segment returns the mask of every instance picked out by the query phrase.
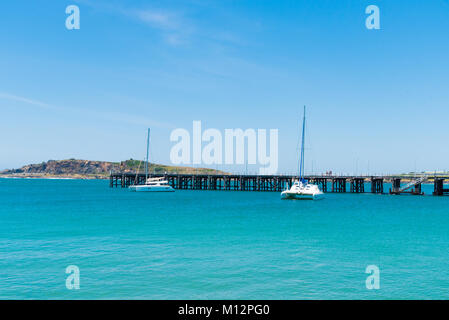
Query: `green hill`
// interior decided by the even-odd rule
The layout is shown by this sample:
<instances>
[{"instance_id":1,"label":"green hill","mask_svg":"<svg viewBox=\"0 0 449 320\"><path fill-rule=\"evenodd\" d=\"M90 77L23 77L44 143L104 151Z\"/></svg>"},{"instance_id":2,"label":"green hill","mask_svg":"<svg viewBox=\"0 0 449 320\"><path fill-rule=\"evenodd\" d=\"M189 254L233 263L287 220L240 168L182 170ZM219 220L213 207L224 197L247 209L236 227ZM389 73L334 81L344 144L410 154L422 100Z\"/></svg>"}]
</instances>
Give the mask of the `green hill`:
<instances>
[{"instance_id":1,"label":"green hill","mask_svg":"<svg viewBox=\"0 0 449 320\"><path fill-rule=\"evenodd\" d=\"M0 172L0 177L47 178L68 178L91 179L104 179L108 178L111 171L114 172L134 173L137 171L144 173L144 162L132 159L119 162L95 161L87 160L67 159L69 160L51 160L37 164L30 164L17 169L9 169ZM175 166L171 166L149 163L149 173L179 173L184 174L191 173L214 174L224 174L224 172L205 168L198 168Z\"/></svg>"}]
</instances>

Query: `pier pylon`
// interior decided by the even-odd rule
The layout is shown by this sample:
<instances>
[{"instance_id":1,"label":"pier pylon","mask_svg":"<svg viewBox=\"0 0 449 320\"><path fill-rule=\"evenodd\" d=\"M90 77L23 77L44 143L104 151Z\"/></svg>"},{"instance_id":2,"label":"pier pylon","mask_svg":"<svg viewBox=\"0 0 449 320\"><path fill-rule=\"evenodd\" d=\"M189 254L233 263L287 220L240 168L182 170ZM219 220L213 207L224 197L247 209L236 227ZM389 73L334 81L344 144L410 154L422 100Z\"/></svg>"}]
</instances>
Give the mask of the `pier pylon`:
<instances>
[{"instance_id":1,"label":"pier pylon","mask_svg":"<svg viewBox=\"0 0 449 320\"><path fill-rule=\"evenodd\" d=\"M407 193L415 195L423 195L422 189L421 187L422 183L428 180L428 176L424 176L416 178L404 186L402 188L400 185L401 178L393 178L392 182L392 189L390 190L390 194L400 194Z\"/></svg>"}]
</instances>

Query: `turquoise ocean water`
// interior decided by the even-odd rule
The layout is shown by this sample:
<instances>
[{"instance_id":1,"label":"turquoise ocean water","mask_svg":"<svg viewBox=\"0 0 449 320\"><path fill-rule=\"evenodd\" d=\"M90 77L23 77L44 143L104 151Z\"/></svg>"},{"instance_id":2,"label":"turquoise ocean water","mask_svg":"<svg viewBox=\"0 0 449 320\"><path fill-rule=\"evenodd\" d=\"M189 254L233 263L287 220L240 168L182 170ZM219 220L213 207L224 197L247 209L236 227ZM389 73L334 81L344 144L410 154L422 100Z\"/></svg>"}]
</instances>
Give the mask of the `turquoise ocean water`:
<instances>
[{"instance_id":1,"label":"turquoise ocean water","mask_svg":"<svg viewBox=\"0 0 449 320\"><path fill-rule=\"evenodd\" d=\"M278 193L218 191L178 191L164 194L134 193L121 188L109 189L108 181L19 179L0 179L0 299L303 299L449 299L449 197L417 196L398 196L363 194L327 194L324 201L281 201ZM365 267L374 264L380 268L380 290L367 290ZM65 270L71 264L80 268L80 290L68 290L65 284L67 275ZM424 191L429 195L434 187L424 186Z\"/></svg>"}]
</instances>

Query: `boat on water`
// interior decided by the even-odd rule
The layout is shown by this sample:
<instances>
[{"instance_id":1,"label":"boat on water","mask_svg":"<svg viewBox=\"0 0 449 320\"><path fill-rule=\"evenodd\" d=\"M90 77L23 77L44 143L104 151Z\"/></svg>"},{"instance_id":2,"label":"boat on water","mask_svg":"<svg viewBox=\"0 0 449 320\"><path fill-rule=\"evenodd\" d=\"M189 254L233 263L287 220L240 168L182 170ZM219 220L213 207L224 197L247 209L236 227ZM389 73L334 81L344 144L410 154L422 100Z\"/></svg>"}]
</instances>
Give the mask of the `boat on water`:
<instances>
[{"instance_id":1,"label":"boat on water","mask_svg":"<svg viewBox=\"0 0 449 320\"><path fill-rule=\"evenodd\" d=\"M317 185L307 183L307 181L303 180L298 180L293 183L291 188L282 192L281 195L281 199L287 199L308 200L319 200L323 198L324 194Z\"/></svg>"},{"instance_id":2,"label":"boat on water","mask_svg":"<svg viewBox=\"0 0 449 320\"><path fill-rule=\"evenodd\" d=\"M163 177L158 177L160 178L147 178L145 184L141 185L132 185L128 188L132 191L140 192L144 191L149 192L174 192L174 190Z\"/></svg>"},{"instance_id":3,"label":"boat on water","mask_svg":"<svg viewBox=\"0 0 449 320\"><path fill-rule=\"evenodd\" d=\"M149 177L148 173L149 157L149 147L150 133L150 129L148 129L147 140L147 149L145 165L145 184L137 184L138 171L136 175L136 180L135 184L128 187L130 191L143 192L173 192L175 191L173 187L169 185L167 180L162 177ZM139 167L140 169L140 164Z\"/></svg>"},{"instance_id":4,"label":"boat on water","mask_svg":"<svg viewBox=\"0 0 449 320\"><path fill-rule=\"evenodd\" d=\"M299 168L300 173L299 175L299 179L293 182L291 188L286 190L281 193L281 199L311 200L319 200L324 198L324 193L320 190L318 186L313 184L309 184L307 180L304 179L304 153L305 131L305 119L306 109L304 105L304 111L302 129L302 138L300 159Z\"/></svg>"}]
</instances>

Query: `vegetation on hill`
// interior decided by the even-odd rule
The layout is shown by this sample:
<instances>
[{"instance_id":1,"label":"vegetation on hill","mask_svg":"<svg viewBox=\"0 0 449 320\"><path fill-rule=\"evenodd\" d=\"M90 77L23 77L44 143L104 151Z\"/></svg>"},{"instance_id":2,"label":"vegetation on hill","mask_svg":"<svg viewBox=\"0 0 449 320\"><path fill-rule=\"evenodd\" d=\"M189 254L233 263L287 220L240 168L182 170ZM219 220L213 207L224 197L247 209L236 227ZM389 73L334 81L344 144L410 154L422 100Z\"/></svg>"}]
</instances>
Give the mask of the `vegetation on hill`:
<instances>
[{"instance_id":1,"label":"vegetation on hill","mask_svg":"<svg viewBox=\"0 0 449 320\"><path fill-rule=\"evenodd\" d=\"M103 179L107 178L111 172L122 172L127 173L144 172L144 168L145 162L131 159L119 162L112 162L84 160L69 159L67 160L51 160L37 164L26 165L20 168L1 171L0 176L9 177L30 177L51 178L55 177L64 178L97 179ZM223 172L211 169L161 165L159 164L149 163L149 173L179 173L183 174L192 173L214 174L218 173L223 174Z\"/></svg>"}]
</instances>

